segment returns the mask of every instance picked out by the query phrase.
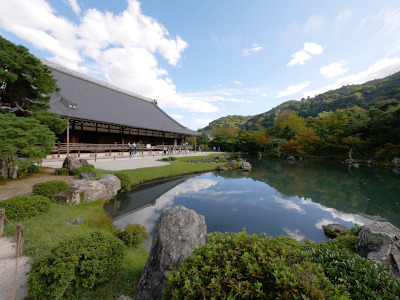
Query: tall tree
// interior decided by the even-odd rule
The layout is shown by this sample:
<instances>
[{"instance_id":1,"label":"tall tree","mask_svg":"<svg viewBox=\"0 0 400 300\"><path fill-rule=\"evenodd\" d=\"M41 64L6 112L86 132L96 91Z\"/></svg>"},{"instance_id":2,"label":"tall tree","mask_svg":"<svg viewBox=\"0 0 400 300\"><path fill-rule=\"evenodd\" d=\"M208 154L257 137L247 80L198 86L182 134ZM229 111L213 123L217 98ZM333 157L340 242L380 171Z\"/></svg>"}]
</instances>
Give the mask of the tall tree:
<instances>
[{"instance_id":1,"label":"tall tree","mask_svg":"<svg viewBox=\"0 0 400 300\"><path fill-rule=\"evenodd\" d=\"M50 70L44 65L36 57L29 53L28 49L20 45L16 45L12 43L0 36L0 107L8 107L12 108L16 107L20 113L28 114L32 114L31 109L35 107L40 109L47 108L50 99L49 95L57 89L56 81L50 74Z\"/></svg>"},{"instance_id":2,"label":"tall tree","mask_svg":"<svg viewBox=\"0 0 400 300\"><path fill-rule=\"evenodd\" d=\"M10 172L12 164L18 157L28 158L34 160L44 158L50 151L55 139L55 135L47 126L40 124L40 122L34 118L28 118L18 117L13 114L0 114L0 169L5 169L6 177L10 177Z\"/></svg>"}]
</instances>

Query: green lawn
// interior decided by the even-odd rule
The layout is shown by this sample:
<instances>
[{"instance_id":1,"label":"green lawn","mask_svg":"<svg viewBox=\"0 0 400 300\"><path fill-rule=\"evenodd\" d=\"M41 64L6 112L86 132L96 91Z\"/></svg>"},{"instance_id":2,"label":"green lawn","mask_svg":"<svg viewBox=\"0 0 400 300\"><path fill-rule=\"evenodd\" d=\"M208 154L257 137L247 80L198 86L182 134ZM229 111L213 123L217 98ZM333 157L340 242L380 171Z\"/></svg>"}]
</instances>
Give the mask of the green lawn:
<instances>
[{"instance_id":1,"label":"green lawn","mask_svg":"<svg viewBox=\"0 0 400 300\"><path fill-rule=\"evenodd\" d=\"M61 241L65 239L74 237L91 230L99 230L111 231L113 226L112 221L106 214L103 208L104 203L97 201L98 202L82 203L75 206L53 203L49 212L44 214L38 215L30 219L16 221L15 224L19 223L23 223L24 227L24 254L34 258L39 258L47 253ZM135 296L137 284L140 278L141 271L145 264L149 253L141 246L133 248L127 248L122 268L118 274L110 280L107 284L100 286L94 290L89 290L81 288L74 290L72 295L68 295L67 299L115 299L122 294L133 297ZM134 185L138 184L142 182L214 170L218 164L214 163L199 163L185 162L190 160L207 158L204 156L197 157L187 157L179 158L175 161L171 161L169 165L159 167L145 168L124 171L129 175ZM74 218L83 218L83 223L79 226L73 226L65 224ZM10 225L6 224L5 229L6 235L13 235L15 231ZM105 174L114 173L109 171L96 169L97 177ZM226 163L220 163L222 167Z\"/></svg>"}]
</instances>

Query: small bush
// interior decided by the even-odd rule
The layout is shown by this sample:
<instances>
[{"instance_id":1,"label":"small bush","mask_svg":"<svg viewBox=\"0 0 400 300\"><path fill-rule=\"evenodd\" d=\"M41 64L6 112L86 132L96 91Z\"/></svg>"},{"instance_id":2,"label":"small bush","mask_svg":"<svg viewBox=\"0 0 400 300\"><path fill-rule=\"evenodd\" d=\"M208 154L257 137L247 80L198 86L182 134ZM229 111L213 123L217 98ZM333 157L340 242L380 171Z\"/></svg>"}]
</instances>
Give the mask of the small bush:
<instances>
[{"instance_id":1,"label":"small bush","mask_svg":"<svg viewBox=\"0 0 400 300\"><path fill-rule=\"evenodd\" d=\"M29 173L29 170L32 165L33 167L33 162L29 159L22 158L15 160L12 164L12 165L17 167L17 176L20 177L21 177Z\"/></svg>"},{"instance_id":2,"label":"small bush","mask_svg":"<svg viewBox=\"0 0 400 300\"><path fill-rule=\"evenodd\" d=\"M32 217L38 214L43 213L49 211L51 205L51 201L47 197L40 195L35 195L33 196L21 196L10 198L0 202L0 207L5 209L6 217L11 220L20 220Z\"/></svg>"},{"instance_id":3,"label":"small bush","mask_svg":"<svg viewBox=\"0 0 400 300\"><path fill-rule=\"evenodd\" d=\"M177 158L172 156L170 157L165 157L160 160L164 161L176 161L177 159Z\"/></svg>"},{"instance_id":4,"label":"small bush","mask_svg":"<svg viewBox=\"0 0 400 300\"><path fill-rule=\"evenodd\" d=\"M35 299L59 299L66 295L73 293L74 289L81 287L90 289L111 279L120 266L122 261L124 250L123 243L111 234L98 231L84 234L64 241L59 244L41 259L36 260L32 265L30 272L28 295Z\"/></svg>"},{"instance_id":5,"label":"small bush","mask_svg":"<svg viewBox=\"0 0 400 300\"><path fill-rule=\"evenodd\" d=\"M37 165L33 164L28 168L27 172L28 170L28 173L38 173L39 171L39 167Z\"/></svg>"},{"instance_id":6,"label":"small bush","mask_svg":"<svg viewBox=\"0 0 400 300\"><path fill-rule=\"evenodd\" d=\"M78 175L83 172L92 172L94 170L94 166L90 164L87 164L87 165L77 168L72 169L69 173L71 174L69 175Z\"/></svg>"},{"instance_id":7,"label":"small bush","mask_svg":"<svg viewBox=\"0 0 400 300\"><path fill-rule=\"evenodd\" d=\"M69 175L70 172L68 168L59 168L61 169L57 169L57 175Z\"/></svg>"},{"instance_id":8,"label":"small bush","mask_svg":"<svg viewBox=\"0 0 400 300\"><path fill-rule=\"evenodd\" d=\"M130 190L132 186L132 182L128 174L124 172L117 172L113 174L118 177L120 179L121 183L121 188L119 192L126 192Z\"/></svg>"},{"instance_id":9,"label":"small bush","mask_svg":"<svg viewBox=\"0 0 400 300\"><path fill-rule=\"evenodd\" d=\"M335 284L339 285L344 285L350 293L352 299L400 299L400 281L394 278L385 266L363 258L345 249L341 248L336 239L320 244L309 242L305 242L305 250L311 254L312 261L320 265L323 269L326 276Z\"/></svg>"},{"instance_id":10,"label":"small bush","mask_svg":"<svg viewBox=\"0 0 400 300\"><path fill-rule=\"evenodd\" d=\"M344 288L335 286L326 278L321 267L311 261L309 253L300 250L302 244L288 237L270 238L264 235L259 237L255 235L250 236L244 232L240 233L214 233L208 236L207 244L198 248L187 258L183 262L178 270L174 271L168 275L168 282L163 295L164 299L209 299L213 297L221 299L347 299L348 295Z\"/></svg>"},{"instance_id":11,"label":"small bush","mask_svg":"<svg viewBox=\"0 0 400 300\"><path fill-rule=\"evenodd\" d=\"M115 229L114 234L120 239L128 246L135 246L141 244L145 238L146 239L149 240L149 236L147 232L145 227L140 225L141 224L127 224L124 229L124 231L121 231L121 229Z\"/></svg>"},{"instance_id":12,"label":"small bush","mask_svg":"<svg viewBox=\"0 0 400 300\"><path fill-rule=\"evenodd\" d=\"M70 188L68 184L64 181L54 180L53 180L45 182L37 183L33 185L32 190L34 195L41 195L46 197L50 197L52 195L69 189Z\"/></svg>"}]
</instances>

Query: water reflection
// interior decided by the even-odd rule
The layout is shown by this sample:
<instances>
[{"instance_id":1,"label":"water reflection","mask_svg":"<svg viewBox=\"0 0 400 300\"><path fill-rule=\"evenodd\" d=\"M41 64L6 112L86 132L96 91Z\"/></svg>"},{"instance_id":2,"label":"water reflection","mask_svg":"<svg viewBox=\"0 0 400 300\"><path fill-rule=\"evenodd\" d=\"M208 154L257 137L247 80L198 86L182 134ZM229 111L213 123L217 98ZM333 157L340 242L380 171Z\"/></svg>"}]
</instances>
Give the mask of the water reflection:
<instances>
[{"instance_id":1,"label":"water reflection","mask_svg":"<svg viewBox=\"0 0 400 300\"><path fill-rule=\"evenodd\" d=\"M273 236L284 234L301 241L308 239L320 241L325 239L321 226L333 222L351 226L355 223L362 225L378 220L387 220L399 227L400 213L398 205L400 193L400 176L390 171L361 168L352 170L351 174L347 172L347 167L337 163L321 162L300 162L290 163L262 160L260 161L251 161L253 168L252 172L246 173L239 171L211 173L165 181L155 184L145 185L130 193L119 197L117 201L110 203L108 209L114 219L115 225L122 229L127 223L138 223L145 226L150 234L153 230L157 219L165 208L175 205L183 205L205 216L208 232L219 231L239 232L245 227L249 233L266 233Z\"/></svg>"}]
</instances>

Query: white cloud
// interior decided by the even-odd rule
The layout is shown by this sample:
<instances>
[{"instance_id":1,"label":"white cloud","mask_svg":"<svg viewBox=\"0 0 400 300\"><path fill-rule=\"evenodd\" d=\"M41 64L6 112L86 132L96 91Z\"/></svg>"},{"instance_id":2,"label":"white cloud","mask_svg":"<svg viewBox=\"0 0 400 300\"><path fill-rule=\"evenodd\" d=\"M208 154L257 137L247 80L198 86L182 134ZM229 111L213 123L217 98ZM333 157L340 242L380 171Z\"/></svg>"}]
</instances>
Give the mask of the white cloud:
<instances>
[{"instance_id":1,"label":"white cloud","mask_svg":"<svg viewBox=\"0 0 400 300\"><path fill-rule=\"evenodd\" d=\"M243 55L248 56L249 56L254 53L261 51L264 48L258 44L254 43L253 45L252 43L252 47L248 49L244 49L243 51Z\"/></svg>"},{"instance_id":2,"label":"white cloud","mask_svg":"<svg viewBox=\"0 0 400 300\"><path fill-rule=\"evenodd\" d=\"M343 60L338 61L340 62L333 63L329 65L322 67L321 67L320 71L323 76L327 78L333 78L339 75L341 75L347 72L350 69L342 67L347 64L347 61Z\"/></svg>"},{"instance_id":3,"label":"white cloud","mask_svg":"<svg viewBox=\"0 0 400 300\"><path fill-rule=\"evenodd\" d=\"M337 15L337 16L334 22L334 25L336 29L336 33L340 31L343 27L344 28L347 22L350 18L352 15L351 9L347 8L343 10Z\"/></svg>"},{"instance_id":4,"label":"white cloud","mask_svg":"<svg viewBox=\"0 0 400 300\"><path fill-rule=\"evenodd\" d=\"M317 55L322 53L324 49L323 46L319 45L315 43L305 42L302 50L298 51L292 55L292 60L286 65L290 67L295 65L298 64L304 65L306 61L308 61L312 56L313 55Z\"/></svg>"},{"instance_id":5,"label":"white cloud","mask_svg":"<svg viewBox=\"0 0 400 300\"><path fill-rule=\"evenodd\" d=\"M64 66L89 75L94 74L100 74L112 84L147 97L157 99L160 107L180 108L192 112L213 112L218 111L218 107L204 100L177 93L176 88L166 70L160 67L156 55L166 60L171 66L177 66L183 52L188 44L178 36L171 37L166 28L151 17L144 15L137 0L128 0L126 9L121 13L117 15L112 12L104 12L94 9L80 10L76 0L68 0L69 4L76 12L80 11L81 17L78 24L57 15L54 9L44 0L22 0L16 1L0 0L2 11L0 15L0 27L9 32L30 43L36 48L50 53L48 59Z\"/></svg>"},{"instance_id":6,"label":"white cloud","mask_svg":"<svg viewBox=\"0 0 400 300\"><path fill-rule=\"evenodd\" d=\"M309 81L305 81L297 85L291 85L286 88L286 90L278 92L277 96L274 98L278 98L282 97L296 94L304 89L309 86L310 82Z\"/></svg>"},{"instance_id":7,"label":"white cloud","mask_svg":"<svg viewBox=\"0 0 400 300\"><path fill-rule=\"evenodd\" d=\"M281 198L275 196L271 196L273 197L275 202L282 204L283 207L290 210L294 210L301 214L305 214L306 212L297 204L292 201Z\"/></svg>"},{"instance_id":8,"label":"white cloud","mask_svg":"<svg viewBox=\"0 0 400 300\"><path fill-rule=\"evenodd\" d=\"M244 82L240 81L239 81L236 80L232 82L235 83L237 85L241 86L244 84L242 83Z\"/></svg>"},{"instance_id":9,"label":"white cloud","mask_svg":"<svg viewBox=\"0 0 400 300\"><path fill-rule=\"evenodd\" d=\"M336 89L346 85L355 84L361 84L371 80L382 78L390 75L400 71L400 57L394 57L392 58L384 58L378 61L373 65L366 70L358 73L349 75L338 79L333 84L325 86L315 90L309 91L305 91L302 97L306 97L308 96L312 97L330 90Z\"/></svg>"},{"instance_id":10,"label":"white cloud","mask_svg":"<svg viewBox=\"0 0 400 300\"><path fill-rule=\"evenodd\" d=\"M323 29L324 25L325 22L323 17L319 15L313 15L308 19L303 28L303 34L315 33L319 32Z\"/></svg>"},{"instance_id":11,"label":"white cloud","mask_svg":"<svg viewBox=\"0 0 400 300\"><path fill-rule=\"evenodd\" d=\"M300 242L304 240L305 240L305 235L301 234L300 230L298 229L292 230L286 227L283 227L282 229L288 236L293 238Z\"/></svg>"},{"instance_id":12,"label":"white cloud","mask_svg":"<svg viewBox=\"0 0 400 300\"><path fill-rule=\"evenodd\" d=\"M400 29L400 9L393 9L385 8L377 12L369 14L364 17L357 31L358 33L362 32L370 35L373 34L376 36L389 36L399 31Z\"/></svg>"},{"instance_id":13,"label":"white cloud","mask_svg":"<svg viewBox=\"0 0 400 300\"><path fill-rule=\"evenodd\" d=\"M177 119L178 120L183 119L183 116L178 114L170 114L170 115L173 119Z\"/></svg>"},{"instance_id":14,"label":"white cloud","mask_svg":"<svg viewBox=\"0 0 400 300\"><path fill-rule=\"evenodd\" d=\"M81 10L77 2L77 0L68 0L68 3L71 7L75 14L79 15L81 11Z\"/></svg>"},{"instance_id":15,"label":"white cloud","mask_svg":"<svg viewBox=\"0 0 400 300\"><path fill-rule=\"evenodd\" d=\"M209 123L213 121L213 119L209 119L204 118L200 119L195 119L195 121L193 121L197 124L204 125L206 126L210 124Z\"/></svg>"}]
</instances>

